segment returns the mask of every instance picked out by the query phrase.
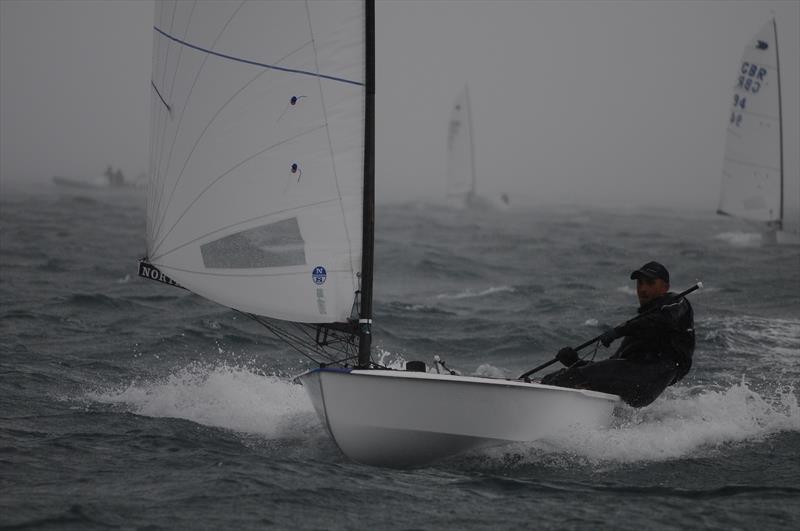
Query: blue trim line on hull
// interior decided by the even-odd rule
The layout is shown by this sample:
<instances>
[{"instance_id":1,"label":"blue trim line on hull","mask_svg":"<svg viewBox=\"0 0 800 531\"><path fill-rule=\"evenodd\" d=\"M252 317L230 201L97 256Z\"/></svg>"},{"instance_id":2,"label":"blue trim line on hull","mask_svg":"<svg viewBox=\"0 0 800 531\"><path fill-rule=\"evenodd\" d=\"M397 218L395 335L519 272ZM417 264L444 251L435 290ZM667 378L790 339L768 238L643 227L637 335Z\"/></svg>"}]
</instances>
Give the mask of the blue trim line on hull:
<instances>
[{"instance_id":1,"label":"blue trim line on hull","mask_svg":"<svg viewBox=\"0 0 800 531\"><path fill-rule=\"evenodd\" d=\"M359 82L343 78L322 74L261 63L224 54L200 47L179 39L167 33L153 25L155 31L177 43L182 45L211 55L239 62L270 69L322 78L354 85L359 86L364 86L364 83Z\"/></svg>"}]
</instances>

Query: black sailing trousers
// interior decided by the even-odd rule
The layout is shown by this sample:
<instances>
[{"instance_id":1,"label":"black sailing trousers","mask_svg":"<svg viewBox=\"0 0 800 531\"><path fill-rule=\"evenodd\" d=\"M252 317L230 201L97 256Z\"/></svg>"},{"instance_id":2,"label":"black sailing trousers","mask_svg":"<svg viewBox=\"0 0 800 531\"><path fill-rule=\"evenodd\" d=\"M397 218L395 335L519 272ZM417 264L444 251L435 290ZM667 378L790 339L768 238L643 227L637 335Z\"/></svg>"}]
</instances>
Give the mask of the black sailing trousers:
<instances>
[{"instance_id":1,"label":"black sailing trousers","mask_svg":"<svg viewBox=\"0 0 800 531\"><path fill-rule=\"evenodd\" d=\"M676 377L677 369L675 363L662 360L647 363L630 361L625 359L609 359L597 362L581 361L572 366L547 375L542 379L541 384L580 389L586 389L619 395L623 401L634 407L643 407L653 402Z\"/></svg>"}]
</instances>

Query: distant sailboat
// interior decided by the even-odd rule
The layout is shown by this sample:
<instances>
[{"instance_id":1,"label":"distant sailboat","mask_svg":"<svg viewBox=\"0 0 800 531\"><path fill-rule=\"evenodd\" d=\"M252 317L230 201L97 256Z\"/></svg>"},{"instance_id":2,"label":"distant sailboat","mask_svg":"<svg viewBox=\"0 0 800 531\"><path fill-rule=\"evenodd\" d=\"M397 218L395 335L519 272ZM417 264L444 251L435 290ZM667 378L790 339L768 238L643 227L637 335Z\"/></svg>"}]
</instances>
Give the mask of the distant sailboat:
<instances>
[{"instance_id":1,"label":"distant sailboat","mask_svg":"<svg viewBox=\"0 0 800 531\"><path fill-rule=\"evenodd\" d=\"M503 209L508 207L509 201L507 194L500 194L495 199L477 195L477 184L474 148L474 135L468 86L465 86L454 103L448 125L447 142L447 162L446 189L447 199L450 204L460 208L480 208L487 209L494 208Z\"/></svg>"},{"instance_id":2,"label":"distant sailboat","mask_svg":"<svg viewBox=\"0 0 800 531\"><path fill-rule=\"evenodd\" d=\"M764 25L743 53L733 93L728 121L720 200L717 212L756 223L763 233L765 241L783 244L800 244L800 235L795 227L787 227L785 220L785 177L784 172L780 72L776 21L773 19Z\"/></svg>"},{"instance_id":3,"label":"distant sailboat","mask_svg":"<svg viewBox=\"0 0 800 531\"><path fill-rule=\"evenodd\" d=\"M391 466L418 466L474 448L552 436L561 431L609 426L618 396L593 391L555 387L519 380L461 376L448 372L426 372L424 362L409 362L404 370L390 370L371 359L374 203L374 1L355 0L348 2L313 1L301 2L157 2L152 75L150 175L146 227L147 256L140 261L139 275L183 288L252 317L291 347L314 362L314 368L298 376L323 424L344 454L357 462Z\"/></svg>"},{"instance_id":4,"label":"distant sailboat","mask_svg":"<svg viewBox=\"0 0 800 531\"><path fill-rule=\"evenodd\" d=\"M112 167L108 166L103 175L103 176L91 178L78 178L59 176L53 176L53 182L57 185L76 188L92 188L99 189L132 187L133 184L126 181L122 172L119 168L115 172Z\"/></svg>"}]
</instances>

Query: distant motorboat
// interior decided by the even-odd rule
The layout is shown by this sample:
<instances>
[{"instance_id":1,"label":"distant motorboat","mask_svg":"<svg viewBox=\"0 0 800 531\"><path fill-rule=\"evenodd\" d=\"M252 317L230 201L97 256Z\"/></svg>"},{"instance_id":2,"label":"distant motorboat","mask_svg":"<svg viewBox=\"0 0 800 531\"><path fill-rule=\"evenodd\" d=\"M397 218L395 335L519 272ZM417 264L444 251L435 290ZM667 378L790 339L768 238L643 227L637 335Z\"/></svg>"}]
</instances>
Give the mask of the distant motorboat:
<instances>
[{"instance_id":1,"label":"distant motorboat","mask_svg":"<svg viewBox=\"0 0 800 531\"><path fill-rule=\"evenodd\" d=\"M53 176L53 182L57 185L76 188L91 188L95 189L100 188L115 188L134 187L136 183L130 183L125 180L124 175L120 169L115 170L109 165L102 176L86 178L79 178L59 176Z\"/></svg>"},{"instance_id":2,"label":"distant motorboat","mask_svg":"<svg viewBox=\"0 0 800 531\"><path fill-rule=\"evenodd\" d=\"M58 176L53 176L53 182L57 185L76 188L110 188L111 186L106 177L82 178L77 178Z\"/></svg>"}]
</instances>

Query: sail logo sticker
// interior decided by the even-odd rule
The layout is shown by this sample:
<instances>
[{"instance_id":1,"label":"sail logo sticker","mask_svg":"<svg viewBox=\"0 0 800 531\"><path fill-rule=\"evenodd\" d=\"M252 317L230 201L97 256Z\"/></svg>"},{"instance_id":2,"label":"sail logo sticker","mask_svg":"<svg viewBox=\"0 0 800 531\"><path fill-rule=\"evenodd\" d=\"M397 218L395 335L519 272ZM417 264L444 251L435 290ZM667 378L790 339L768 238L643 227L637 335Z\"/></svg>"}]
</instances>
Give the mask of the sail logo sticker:
<instances>
[{"instance_id":1,"label":"sail logo sticker","mask_svg":"<svg viewBox=\"0 0 800 531\"><path fill-rule=\"evenodd\" d=\"M138 271L139 276L174 286L182 288L179 284L170 278L154 266L143 261L140 261Z\"/></svg>"},{"instance_id":2,"label":"sail logo sticker","mask_svg":"<svg viewBox=\"0 0 800 531\"><path fill-rule=\"evenodd\" d=\"M321 285L325 283L327 276L326 269L322 266L316 266L312 272L312 277L314 284Z\"/></svg>"}]
</instances>

